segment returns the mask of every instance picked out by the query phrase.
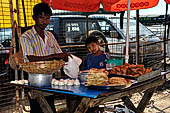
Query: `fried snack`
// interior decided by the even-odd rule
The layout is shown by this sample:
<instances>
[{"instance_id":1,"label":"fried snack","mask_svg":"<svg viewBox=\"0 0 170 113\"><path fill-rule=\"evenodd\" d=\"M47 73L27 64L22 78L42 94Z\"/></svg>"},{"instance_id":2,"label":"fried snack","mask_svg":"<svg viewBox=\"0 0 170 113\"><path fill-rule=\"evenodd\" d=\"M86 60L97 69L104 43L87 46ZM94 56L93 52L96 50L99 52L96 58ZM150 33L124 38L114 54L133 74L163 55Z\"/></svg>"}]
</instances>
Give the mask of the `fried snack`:
<instances>
[{"instance_id":1,"label":"fried snack","mask_svg":"<svg viewBox=\"0 0 170 113\"><path fill-rule=\"evenodd\" d=\"M125 63L124 64L125 66L129 66L131 64Z\"/></svg>"},{"instance_id":2,"label":"fried snack","mask_svg":"<svg viewBox=\"0 0 170 113\"><path fill-rule=\"evenodd\" d=\"M135 69L137 68L131 68L131 70L130 68L131 72L135 73L135 74L139 72Z\"/></svg>"},{"instance_id":3,"label":"fried snack","mask_svg":"<svg viewBox=\"0 0 170 113\"><path fill-rule=\"evenodd\" d=\"M138 68L144 68L144 65L143 64L139 64L135 66Z\"/></svg>"},{"instance_id":4,"label":"fried snack","mask_svg":"<svg viewBox=\"0 0 170 113\"><path fill-rule=\"evenodd\" d=\"M132 64L132 65L127 66L130 68L136 68L136 65Z\"/></svg>"},{"instance_id":5,"label":"fried snack","mask_svg":"<svg viewBox=\"0 0 170 113\"><path fill-rule=\"evenodd\" d=\"M139 64L137 65L125 63L126 64L122 65L112 68L110 72L112 73L110 74L118 74L125 75L136 76L137 77L143 75L152 71L152 68L146 69L145 68L143 64Z\"/></svg>"},{"instance_id":6,"label":"fried snack","mask_svg":"<svg viewBox=\"0 0 170 113\"><path fill-rule=\"evenodd\" d=\"M111 77L109 80L109 85L127 85L127 81L123 78L119 77Z\"/></svg>"},{"instance_id":7,"label":"fried snack","mask_svg":"<svg viewBox=\"0 0 170 113\"><path fill-rule=\"evenodd\" d=\"M137 77L141 76L139 75L141 74L135 74L132 76Z\"/></svg>"},{"instance_id":8,"label":"fried snack","mask_svg":"<svg viewBox=\"0 0 170 113\"><path fill-rule=\"evenodd\" d=\"M110 72L112 74L117 74L116 70L113 68L112 68Z\"/></svg>"},{"instance_id":9,"label":"fried snack","mask_svg":"<svg viewBox=\"0 0 170 113\"><path fill-rule=\"evenodd\" d=\"M119 67L114 67L115 71L120 72L121 70L121 68Z\"/></svg>"},{"instance_id":10,"label":"fried snack","mask_svg":"<svg viewBox=\"0 0 170 113\"><path fill-rule=\"evenodd\" d=\"M149 68L145 70L145 74L151 72L152 70L152 68Z\"/></svg>"},{"instance_id":11,"label":"fried snack","mask_svg":"<svg viewBox=\"0 0 170 113\"><path fill-rule=\"evenodd\" d=\"M86 86L95 85L101 86L109 84L108 83L108 72L104 69L99 69L94 68L90 69L90 70L88 74L87 79Z\"/></svg>"},{"instance_id":12,"label":"fried snack","mask_svg":"<svg viewBox=\"0 0 170 113\"><path fill-rule=\"evenodd\" d=\"M127 74L128 66L122 66L121 69L122 74L125 75Z\"/></svg>"}]
</instances>

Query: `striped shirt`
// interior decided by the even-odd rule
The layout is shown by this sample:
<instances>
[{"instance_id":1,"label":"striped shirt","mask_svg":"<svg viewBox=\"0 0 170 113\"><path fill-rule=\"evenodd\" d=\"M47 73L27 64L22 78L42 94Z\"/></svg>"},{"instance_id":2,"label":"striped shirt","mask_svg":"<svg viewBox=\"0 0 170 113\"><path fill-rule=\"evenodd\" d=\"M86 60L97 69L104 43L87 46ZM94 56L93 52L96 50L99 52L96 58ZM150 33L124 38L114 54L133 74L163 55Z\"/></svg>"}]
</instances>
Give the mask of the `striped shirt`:
<instances>
[{"instance_id":1,"label":"striped shirt","mask_svg":"<svg viewBox=\"0 0 170 113\"><path fill-rule=\"evenodd\" d=\"M27 58L27 55L42 56L47 56L52 54L61 53L62 53L62 51L58 43L55 38L51 32L47 31L44 30L45 37L44 42L38 33L36 31L34 27L31 27L33 28L29 30L22 34L20 38L20 42L22 49L25 62L29 62Z\"/></svg>"}]
</instances>

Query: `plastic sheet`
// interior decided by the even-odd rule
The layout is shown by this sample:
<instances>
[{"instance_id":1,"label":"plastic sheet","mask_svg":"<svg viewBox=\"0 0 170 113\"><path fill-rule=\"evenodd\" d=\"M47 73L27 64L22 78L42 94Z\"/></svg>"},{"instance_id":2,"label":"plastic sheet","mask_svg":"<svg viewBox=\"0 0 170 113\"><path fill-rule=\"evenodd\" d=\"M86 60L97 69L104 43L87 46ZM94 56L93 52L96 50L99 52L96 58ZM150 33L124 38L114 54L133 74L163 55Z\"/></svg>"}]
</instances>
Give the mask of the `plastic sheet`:
<instances>
[{"instance_id":1,"label":"plastic sheet","mask_svg":"<svg viewBox=\"0 0 170 113\"><path fill-rule=\"evenodd\" d=\"M82 60L80 58L73 55L71 55L71 58L69 55L68 62L65 63L64 70L65 74L67 75L71 78L78 78L79 71L79 67L82 62Z\"/></svg>"}]
</instances>

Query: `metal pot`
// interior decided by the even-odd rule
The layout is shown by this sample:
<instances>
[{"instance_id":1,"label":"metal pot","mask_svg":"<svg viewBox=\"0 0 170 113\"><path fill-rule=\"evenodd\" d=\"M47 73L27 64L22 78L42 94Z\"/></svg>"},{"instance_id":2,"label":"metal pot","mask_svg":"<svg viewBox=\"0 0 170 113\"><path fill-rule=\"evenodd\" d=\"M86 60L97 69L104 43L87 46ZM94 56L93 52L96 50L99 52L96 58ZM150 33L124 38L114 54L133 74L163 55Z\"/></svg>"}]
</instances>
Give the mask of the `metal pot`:
<instances>
[{"instance_id":1,"label":"metal pot","mask_svg":"<svg viewBox=\"0 0 170 113\"><path fill-rule=\"evenodd\" d=\"M79 78L81 82L86 82L88 80L86 79L88 75L88 72L83 72L82 74L81 72Z\"/></svg>"},{"instance_id":2,"label":"metal pot","mask_svg":"<svg viewBox=\"0 0 170 113\"><path fill-rule=\"evenodd\" d=\"M39 86L37 87L50 86L51 84L52 78L52 74L29 74L29 84L32 86Z\"/></svg>"}]
</instances>

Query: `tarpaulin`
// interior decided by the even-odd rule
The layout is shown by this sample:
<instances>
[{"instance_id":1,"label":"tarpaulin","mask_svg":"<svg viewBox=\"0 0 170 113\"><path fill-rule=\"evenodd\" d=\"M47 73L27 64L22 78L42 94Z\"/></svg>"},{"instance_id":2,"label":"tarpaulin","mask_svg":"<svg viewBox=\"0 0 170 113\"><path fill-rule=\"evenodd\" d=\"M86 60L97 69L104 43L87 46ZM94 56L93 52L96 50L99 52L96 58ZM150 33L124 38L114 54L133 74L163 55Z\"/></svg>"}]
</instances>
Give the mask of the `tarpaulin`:
<instances>
[{"instance_id":1,"label":"tarpaulin","mask_svg":"<svg viewBox=\"0 0 170 113\"><path fill-rule=\"evenodd\" d=\"M170 4L170 0L166 0L164 1L168 4Z\"/></svg>"},{"instance_id":2,"label":"tarpaulin","mask_svg":"<svg viewBox=\"0 0 170 113\"><path fill-rule=\"evenodd\" d=\"M42 0L45 2L49 4L53 9L57 9L73 11L88 12L95 12L99 9L100 5L101 4L102 4L105 11L112 11L116 12L125 11L129 8L127 6L128 4L128 0ZM150 8L155 6L157 5L159 0L133 0L129 1L131 2L130 6L131 6L130 10L134 10Z\"/></svg>"}]
</instances>

